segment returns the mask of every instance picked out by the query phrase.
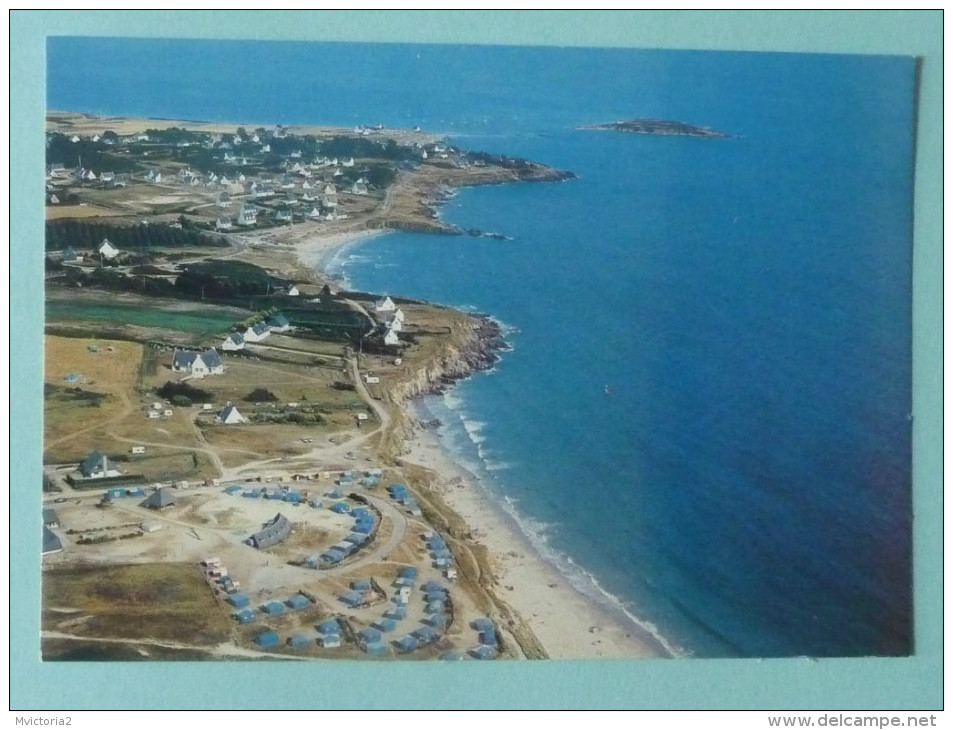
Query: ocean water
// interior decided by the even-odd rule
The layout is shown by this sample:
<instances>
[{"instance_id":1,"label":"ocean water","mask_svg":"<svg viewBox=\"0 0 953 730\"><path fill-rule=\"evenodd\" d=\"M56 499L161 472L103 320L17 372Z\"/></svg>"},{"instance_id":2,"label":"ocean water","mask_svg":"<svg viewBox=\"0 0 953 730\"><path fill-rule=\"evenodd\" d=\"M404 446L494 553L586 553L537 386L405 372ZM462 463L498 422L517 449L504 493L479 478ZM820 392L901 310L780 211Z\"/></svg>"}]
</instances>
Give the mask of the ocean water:
<instances>
[{"instance_id":1,"label":"ocean water","mask_svg":"<svg viewBox=\"0 0 953 730\"><path fill-rule=\"evenodd\" d=\"M444 442L580 590L643 619L681 653L696 656L849 656L906 654L912 649L910 416L913 61L908 58L579 49L165 41L65 38L49 41L49 107L101 113L266 123L382 124L444 131L460 146L534 159L577 173L576 181L463 189L440 210L447 221L513 236L513 240L392 233L349 248L335 264L356 288L418 297L486 312L504 323L511 348L493 371L475 376L420 406L443 421ZM654 116L710 126L734 136L715 140L574 130L575 125ZM107 60L136 54L135 68Z\"/></svg>"}]
</instances>

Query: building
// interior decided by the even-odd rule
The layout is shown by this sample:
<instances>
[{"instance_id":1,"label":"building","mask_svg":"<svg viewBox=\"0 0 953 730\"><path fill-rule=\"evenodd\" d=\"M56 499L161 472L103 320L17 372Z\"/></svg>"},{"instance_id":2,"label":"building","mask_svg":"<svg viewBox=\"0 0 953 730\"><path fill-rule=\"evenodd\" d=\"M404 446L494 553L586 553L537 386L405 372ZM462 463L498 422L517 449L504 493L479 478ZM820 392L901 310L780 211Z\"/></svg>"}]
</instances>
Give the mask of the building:
<instances>
[{"instance_id":1,"label":"building","mask_svg":"<svg viewBox=\"0 0 953 730\"><path fill-rule=\"evenodd\" d=\"M244 340L247 342L257 342L262 340L269 336L271 332L271 329L267 323L263 321L260 321L249 327L246 330L243 334Z\"/></svg>"},{"instance_id":2,"label":"building","mask_svg":"<svg viewBox=\"0 0 953 730\"><path fill-rule=\"evenodd\" d=\"M165 487L161 487L154 492L145 500L139 505L141 506L156 510L159 510L175 504L175 496L173 491L169 488Z\"/></svg>"},{"instance_id":3,"label":"building","mask_svg":"<svg viewBox=\"0 0 953 730\"><path fill-rule=\"evenodd\" d=\"M296 285L292 284L287 291L287 296L300 296L300 291Z\"/></svg>"},{"instance_id":4,"label":"building","mask_svg":"<svg viewBox=\"0 0 953 730\"><path fill-rule=\"evenodd\" d=\"M394 302L389 296L385 296L384 298L376 301L374 306L377 313L386 312L394 312L397 308Z\"/></svg>"},{"instance_id":5,"label":"building","mask_svg":"<svg viewBox=\"0 0 953 730\"><path fill-rule=\"evenodd\" d=\"M234 351L244 349L245 345L244 337L239 333L230 333L225 339L221 346L222 350L229 351Z\"/></svg>"},{"instance_id":6,"label":"building","mask_svg":"<svg viewBox=\"0 0 953 730\"><path fill-rule=\"evenodd\" d=\"M55 529L59 528L59 521L58 516L54 509L50 508L43 508L43 525L48 528Z\"/></svg>"},{"instance_id":7,"label":"building","mask_svg":"<svg viewBox=\"0 0 953 730\"><path fill-rule=\"evenodd\" d=\"M222 374L224 370L224 365L218 352L212 348L203 353L185 350L174 350L171 367L174 372L186 372L195 377L203 377L210 374Z\"/></svg>"},{"instance_id":8,"label":"building","mask_svg":"<svg viewBox=\"0 0 953 730\"><path fill-rule=\"evenodd\" d=\"M271 332L276 332L281 333L286 332L292 329L292 327L288 319L282 313L277 313L266 322Z\"/></svg>"},{"instance_id":9,"label":"building","mask_svg":"<svg viewBox=\"0 0 953 730\"><path fill-rule=\"evenodd\" d=\"M388 329L383 339L384 344L390 346L395 346L400 344L400 340L396 332L392 329Z\"/></svg>"},{"instance_id":10,"label":"building","mask_svg":"<svg viewBox=\"0 0 953 730\"><path fill-rule=\"evenodd\" d=\"M104 260L112 260L121 252L116 248L107 240L109 239L105 238L97 249L97 253L99 253Z\"/></svg>"},{"instance_id":11,"label":"building","mask_svg":"<svg viewBox=\"0 0 953 730\"><path fill-rule=\"evenodd\" d=\"M63 551L63 545L61 539L47 527L43 526L42 551L42 555L57 553Z\"/></svg>"},{"instance_id":12,"label":"building","mask_svg":"<svg viewBox=\"0 0 953 730\"><path fill-rule=\"evenodd\" d=\"M248 538L248 543L258 549L266 548L279 543L285 540L291 532L292 525L280 512L271 521L266 524L262 530Z\"/></svg>"},{"instance_id":13,"label":"building","mask_svg":"<svg viewBox=\"0 0 953 730\"><path fill-rule=\"evenodd\" d=\"M95 450L78 466L82 479L98 479L110 477L120 476L121 472L117 469L111 468L108 457Z\"/></svg>"},{"instance_id":14,"label":"building","mask_svg":"<svg viewBox=\"0 0 953 730\"><path fill-rule=\"evenodd\" d=\"M231 404L227 404L218 415L217 419L221 424L230 425L243 424L247 422L246 418L240 414L237 408Z\"/></svg>"},{"instance_id":15,"label":"building","mask_svg":"<svg viewBox=\"0 0 953 730\"><path fill-rule=\"evenodd\" d=\"M238 225L245 226L251 226L256 224L258 212L257 209L252 206L244 205L239 212L236 222Z\"/></svg>"}]
</instances>

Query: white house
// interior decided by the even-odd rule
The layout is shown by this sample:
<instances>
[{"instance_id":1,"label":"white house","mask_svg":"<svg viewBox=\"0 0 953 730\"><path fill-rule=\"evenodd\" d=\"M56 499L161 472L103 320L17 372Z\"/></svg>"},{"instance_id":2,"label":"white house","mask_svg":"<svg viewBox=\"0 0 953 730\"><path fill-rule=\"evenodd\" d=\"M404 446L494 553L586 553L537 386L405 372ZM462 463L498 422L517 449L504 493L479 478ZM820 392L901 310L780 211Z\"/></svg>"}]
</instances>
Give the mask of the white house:
<instances>
[{"instance_id":1,"label":"white house","mask_svg":"<svg viewBox=\"0 0 953 730\"><path fill-rule=\"evenodd\" d=\"M393 329L389 329L386 333L383 339L385 345L398 345L400 342L399 338L397 334Z\"/></svg>"},{"instance_id":2,"label":"white house","mask_svg":"<svg viewBox=\"0 0 953 730\"><path fill-rule=\"evenodd\" d=\"M104 259L111 260L117 256L120 252L119 249L115 248L108 240L107 238L104 238L97 251Z\"/></svg>"},{"instance_id":3,"label":"white house","mask_svg":"<svg viewBox=\"0 0 953 730\"><path fill-rule=\"evenodd\" d=\"M352 194L359 195L367 195L368 193L367 181L365 178L361 178L354 183L351 190Z\"/></svg>"},{"instance_id":4,"label":"white house","mask_svg":"<svg viewBox=\"0 0 953 730\"><path fill-rule=\"evenodd\" d=\"M300 291L296 285L291 285L287 291L287 296L300 296Z\"/></svg>"},{"instance_id":5,"label":"white house","mask_svg":"<svg viewBox=\"0 0 953 730\"><path fill-rule=\"evenodd\" d=\"M289 321L283 314L279 313L268 320L267 324L272 332L277 332L279 333L286 332L292 329Z\"/></svg>"},{"instance_id":6,"label":"white house","mask_svg":"<svg viewBox=\"0 0 953 730\"><path fill-rule=\"evenodd\" d=\"M241 415L235 406L228 404L223 409L218 416L217 420L223 424L230 425L242 424L247 422L247 419Z\"/></svg>"},{"instance_id":7,"label":"white house","mask_svg":"<svg viewBox=\"0 0 953 730\"><path fill-rule=\"evenodd\" d=\"M375 304L375 312L393 312L398 308L389 296L385 296L384 298L376 301Z\"/></svg>"},{"instance_id":8,"label":"white house","mask_svg":"<svg viewBox=\"0 0 953 730\"><path fill-rule=\"evenodd\" d=\"M395 313L386 313L383 318L383 322L387 329L396 332L400 332L402 329L402 319L398 318Z\"/></svg>"},{"instance_id":9,"label":"white house","mask_svg":"<svg viewBox=\"0 0 953 730\"><path fill-rule=\"evenodd\" d=\"M243 226L256 224L258 211L252 206L245 205L239 212L236 223Z\"/></svg>"},{"instance_id":10,"label":"white house","mask_svg":"<svg viewBox=\"0 0 953 730\"><path fill-rule=\"evenodd\" d=\"M243 335L245 342L258 342L270 335L271 330L267 323L261 321L247 328Z\"/></svg>"},{"instance_id":11,"label":"white house","mask_svg":"<svg viewBox=\"0 0 953 730\"><path fill-rule=\"evenodd\" d=\"M232 220L227 216L219 216L216 221L216 230L230 230L233 226Z\"/></svg>"},{"instance_id":12,"label":"white house","mask_svg":"<svg viewBox=\"0 0 953 730\"><path fill-rule=\"evenodd\" d=\"M203 353L184 350L174 350L171 368L176 372L188 372L191 376L202 377L211 374L222 374L224 370L224 365L217 351L210 349Z\"/></svg>"},{"instance_id":13,"label":"white house","mask_svg":"<svg viewBox=\"0 0 953 730\"><path fill-rule=\"evenodd\" d=\"M224 351L232 351L244 349L245 345L244 339L240 333L233 333L226 337L221 347Z\"/></svg>"}]
</instances>

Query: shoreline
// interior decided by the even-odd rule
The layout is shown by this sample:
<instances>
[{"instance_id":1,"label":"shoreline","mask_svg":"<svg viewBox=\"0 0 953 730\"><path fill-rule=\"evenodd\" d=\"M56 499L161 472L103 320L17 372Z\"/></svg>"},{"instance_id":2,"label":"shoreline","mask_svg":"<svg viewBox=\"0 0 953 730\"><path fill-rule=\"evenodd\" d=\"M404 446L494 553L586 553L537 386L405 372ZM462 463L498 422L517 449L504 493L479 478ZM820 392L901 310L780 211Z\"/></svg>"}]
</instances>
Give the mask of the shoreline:
<instances>
[{"instance_id":1,"label":"shoreline","mask_svg":"<svg viewBox=\"0 0 953 730\"><path fill-rule=\"evenodd\" d=\"M550 659L596 658L600 659L671 658L674 654L645 628L608 606L580 590L534 546L521 527L517 518L506 511L481 483L479 477L455 461L435 430L416 427L400 460L429 468L439 476L434 489L445 503L469 526L477 544L483 545L489 550L494 582L492 591L524 621L542 645ZM420 407L415 401L406 406L413 416L420 418Z\"/></svg>"},{"instance_id":2,"label":"shoreline","mask_svg":"<svg viewBox=\"0 0 953 730\"><path fill-rule=\"evenodd\" d=\"M435 431L414 425L400 444L400 464L409 463L429 469L436 475L430 490L438 495L446 507L466 524L475 544L487 548L491 577L488 589L498 601L505 603L534 636L550 659L626 659L669 658L677 655L620 606L610 607L579 589L533 545L516 520L486 490L477 476L456 462ZM337 256L352 246L388 232L367 229L350 232L314 231L312 235L302 236L292 244L296 258L322 279L331 279L327 269ZM434 391L423 390L406 393L393 401L406 421L415 424L420 420L420 400ZM452 381L459 380L479 370L474 368L470 373L453 373ZM443 381L440 387L452 387L452 383Z\"/></svg>"}]
</instances>

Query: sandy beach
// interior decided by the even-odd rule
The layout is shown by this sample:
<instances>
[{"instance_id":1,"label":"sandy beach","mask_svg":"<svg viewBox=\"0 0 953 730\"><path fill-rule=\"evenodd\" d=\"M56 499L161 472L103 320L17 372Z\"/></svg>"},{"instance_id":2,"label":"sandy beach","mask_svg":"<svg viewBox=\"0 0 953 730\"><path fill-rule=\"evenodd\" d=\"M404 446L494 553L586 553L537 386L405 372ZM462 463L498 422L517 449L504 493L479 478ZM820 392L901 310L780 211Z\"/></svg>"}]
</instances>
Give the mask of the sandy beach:
<instances>
[{"instance_id":1,"label":"sandy beach","mask_svg":"<svg viewBox=\"0 0 953 730\"><path fill-rule=\"evenodd\" d=\"M638 627L576 590L567 579L537 553L510 516L492 501L470 473L453 462L433 429L417 429L402 459L435 470L441 476L436 487L445 503L461 516L470 527L477 540L489 548L497 581L496 592L530 627L550 657L555 659L594 658L643 658L669 656L668 651L646 632L642 636Z\"/></svg>"}]
</instances>

